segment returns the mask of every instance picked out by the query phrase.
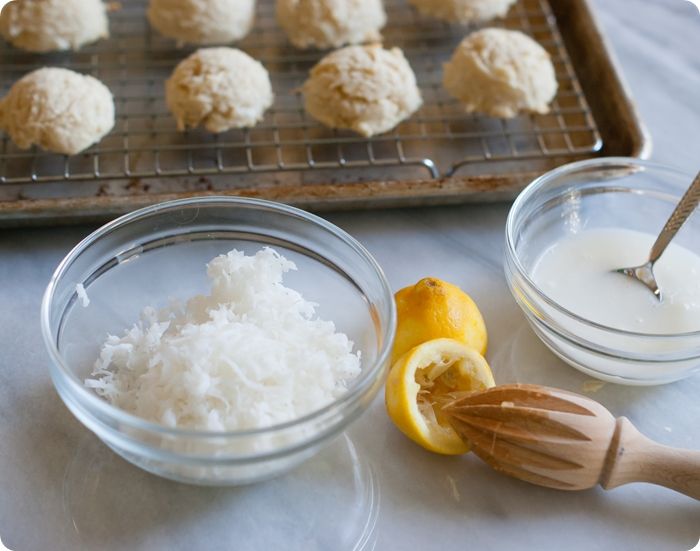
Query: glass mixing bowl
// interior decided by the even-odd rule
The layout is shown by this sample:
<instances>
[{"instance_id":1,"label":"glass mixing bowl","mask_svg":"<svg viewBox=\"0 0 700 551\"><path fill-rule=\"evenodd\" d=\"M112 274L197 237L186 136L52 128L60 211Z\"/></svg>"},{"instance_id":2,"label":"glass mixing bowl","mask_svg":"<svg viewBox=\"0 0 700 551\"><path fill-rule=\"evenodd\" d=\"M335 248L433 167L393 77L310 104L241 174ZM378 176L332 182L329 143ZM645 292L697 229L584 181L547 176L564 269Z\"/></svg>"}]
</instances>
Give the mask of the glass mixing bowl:
<instances>
[{"instance_id":1,"label":"glass mixing bowl","mask_svg":"<svg viewBox=\"0 0 700 551\"><path fill-rule=\"evenodd\" d=\"M50 371L56 390L73 414L120 456L144 469L170 479L201 484L241 484L266 479L287 471L315 453L366 409L382 384L395 329L395 310L391 290L378 264L358 241L325 220L294 208L266 201L225 197L206 197L164 203L133 212L100 228L77 245L58 266L45 292L41 316L43 336L51 358ZM213 432L168 428L134 416L111 405L83 385L108 334L120 335L135 323L145 306L165 307L173 299L184 299L210 290L204 265L216 256L235 248L251 254L268 244L297 264L298 271L286 274L284 284L302 293L306 299L318 304L318 316L331 321L355 343L355 349L361 351L362 372L342 396L325 407L293 421L261 429L232 432ZM83 286L90 302L82 300L79 286Z\"/></svg>"},{"instance_id":2,"label":"glass mixing bowl","mask_svg":"<svg viewBox=\"0 0 700 551\"><path fill-rule=\"evenodd\" d=\"M505 273L511 292L537 335L552 351L569 364L590 375L611 382L640 385L666 383L686 377L700 369L700 331L680 334L650 334L618 330L583 318L559 305L542 291L531 279L533 267L542 253L558 240L585 229L604 228L623 228L656 235L693 179L693 175L634 158L604 158L573 163L554 170L536 179L515 200L508 217L506 231ZM673 241L700 256L700 218L697 214L688 220ZM593 296L590 300L606 300L605 296ZM647 259L639 258L639 265Z\"/></svg>"}]
</instances>

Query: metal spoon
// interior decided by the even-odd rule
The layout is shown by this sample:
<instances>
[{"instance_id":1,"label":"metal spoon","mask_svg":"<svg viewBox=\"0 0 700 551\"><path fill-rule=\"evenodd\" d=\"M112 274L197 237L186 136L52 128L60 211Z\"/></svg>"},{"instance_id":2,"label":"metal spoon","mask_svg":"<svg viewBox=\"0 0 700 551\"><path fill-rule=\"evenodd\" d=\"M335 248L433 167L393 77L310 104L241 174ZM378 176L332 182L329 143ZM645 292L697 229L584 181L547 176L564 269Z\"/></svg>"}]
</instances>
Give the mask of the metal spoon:
<instances>
[{"instance_id":1,"label":"metal spoon","mask_svg":"<svg viewBox=\"0 0 700 551\"><path fill-rule=\"evenodd\" d=\"M651 249L648 261L640 266L616 269L614 272L620 273L639 281L652 291L655 296L662 301L661 291L653 274L654 263L658 260L678 231L700 202L700 171L688 189L683 196L664 226Z\"/></svg>"}]
</instances>

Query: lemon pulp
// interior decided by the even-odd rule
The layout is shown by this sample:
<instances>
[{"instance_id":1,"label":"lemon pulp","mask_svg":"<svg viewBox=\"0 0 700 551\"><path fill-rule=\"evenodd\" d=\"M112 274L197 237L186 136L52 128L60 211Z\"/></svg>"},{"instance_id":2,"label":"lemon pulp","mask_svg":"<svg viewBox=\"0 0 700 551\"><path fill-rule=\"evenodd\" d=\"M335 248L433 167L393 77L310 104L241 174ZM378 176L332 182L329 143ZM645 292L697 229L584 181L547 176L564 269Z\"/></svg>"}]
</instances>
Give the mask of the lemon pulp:
<instances>
[{"instance_id":1,"label":"lemon pulp","mask_svg":"<svg viewBox=\"0 0 700 551\"><path fill-rule=\"evenodd\" d=\"M385 401L390 418L405 435L423 447L434 452L449 455L463 454L469 451L469 447L454 430L441 413L439 403L441 398L453 391L475 391L484 390L494 385L492 373L485 359L476 351L457 340L448 338L437 338L418 345L399 358L390 371L385 388Z\"/></svg>"}]
</instances>

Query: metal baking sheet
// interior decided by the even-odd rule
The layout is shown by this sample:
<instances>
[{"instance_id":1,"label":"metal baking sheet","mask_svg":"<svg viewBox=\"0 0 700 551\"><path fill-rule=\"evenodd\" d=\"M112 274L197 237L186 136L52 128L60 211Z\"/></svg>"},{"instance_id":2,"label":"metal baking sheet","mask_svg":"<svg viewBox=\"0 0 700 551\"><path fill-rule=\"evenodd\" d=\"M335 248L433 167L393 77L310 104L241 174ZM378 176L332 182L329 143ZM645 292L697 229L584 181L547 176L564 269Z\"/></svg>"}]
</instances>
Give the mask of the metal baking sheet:
<instances>
[{"instance_id":1,"label":"metal baking sheet","mask_svg":"<svg viewBox=\"0 0 700 551\"><path fill-rule=\"evenodd\" d=\"M560 88L548 115L527 115L508 120L466 114L441 86L442 65L469 29L422 18L402 0L387 0L388 24L383 33L385 46L401 46L415 72L425 102L420 111L387 134L366 139L349 132L327 129L305 114L298 89L323 52L295 50L275 22L273 0L260 0L254 32L236 46L260 60L269 70L277 99L263 121L254 128L211 135L201 130L178 132L164 102L164 81L177 63L192 51L152 32L145 18L146 0L126 0L110 14L111 38L75 52L35 56L4 45L0 51L0 88L4 93L18 77L45 65L60 66L91 74L108 84L116 99L117 121L114 130L98 144L73 158L36 150L21 151L3 134L0 145L0 224L54 223L104 218L165 199L205 194L238 194L272 199L317 209L436 204L469 200L494 200L511 196L535 175L564 162L605 154L643 155L647 141L585 0L519 0L504 19L492 24L526 32L551 52ZM595 79L604 79L605 86L586 87L586 71ZM599 108L605 88L612 89Z\"/></svg>"}]
</instances>

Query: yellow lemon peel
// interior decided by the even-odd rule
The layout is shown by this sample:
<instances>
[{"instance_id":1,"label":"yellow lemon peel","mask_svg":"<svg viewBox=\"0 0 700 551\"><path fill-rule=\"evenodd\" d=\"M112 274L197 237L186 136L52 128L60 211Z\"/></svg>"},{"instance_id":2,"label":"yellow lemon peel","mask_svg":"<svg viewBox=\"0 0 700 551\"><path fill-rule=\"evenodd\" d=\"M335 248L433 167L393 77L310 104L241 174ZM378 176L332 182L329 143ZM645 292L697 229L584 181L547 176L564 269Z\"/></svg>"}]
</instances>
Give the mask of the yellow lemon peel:
<instances>
[{"instance_id":1,"label":"yellow lemon peel","mask_svg":"<svg viewBox=\"0 0 700 551\"><path fill-rule=\"evenodd\" d=\"M439 338L453 338L471 347L484 356L487 348L487 331L482 315L473 300L457 286L436 278L424 278L414 285L402 289L395 294L397 310L397 330L391 360L392 365L409 350L418 345L429 340Z\"/></svg>"}]
</instances>

